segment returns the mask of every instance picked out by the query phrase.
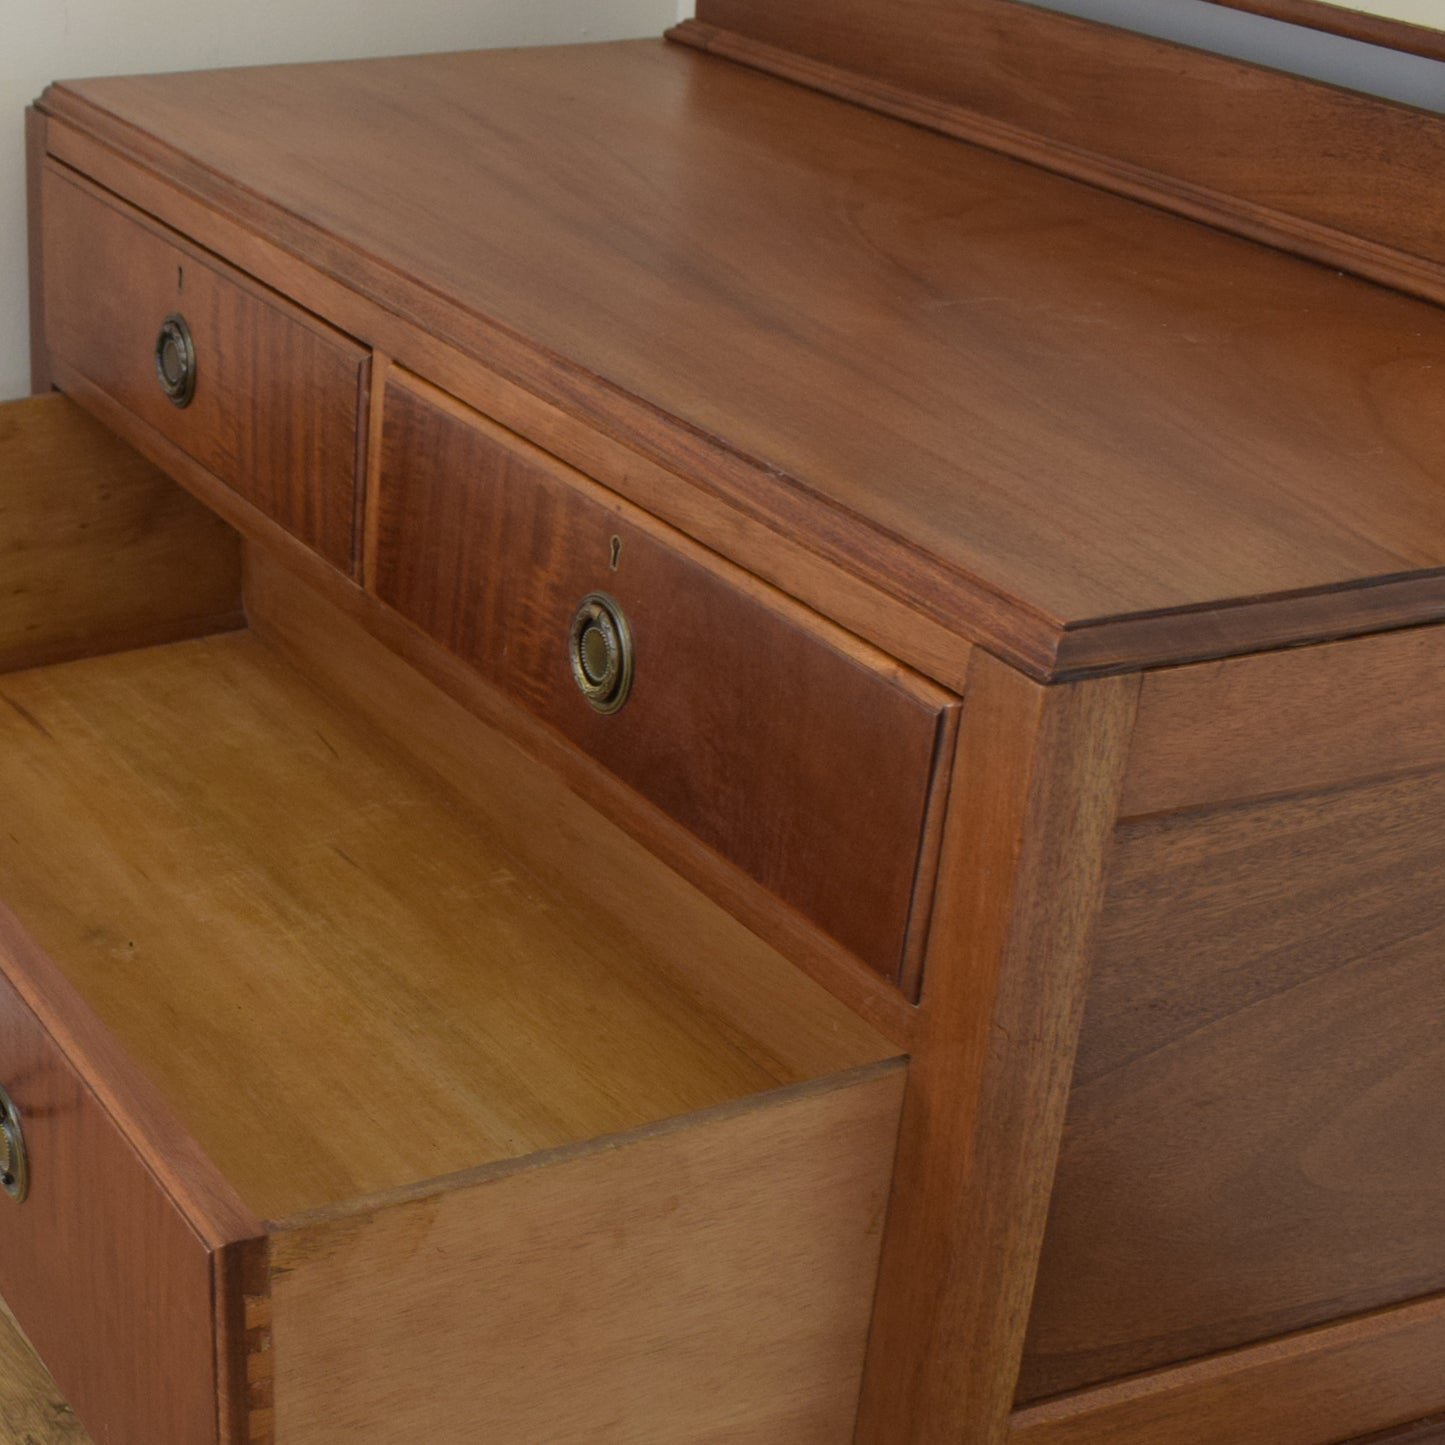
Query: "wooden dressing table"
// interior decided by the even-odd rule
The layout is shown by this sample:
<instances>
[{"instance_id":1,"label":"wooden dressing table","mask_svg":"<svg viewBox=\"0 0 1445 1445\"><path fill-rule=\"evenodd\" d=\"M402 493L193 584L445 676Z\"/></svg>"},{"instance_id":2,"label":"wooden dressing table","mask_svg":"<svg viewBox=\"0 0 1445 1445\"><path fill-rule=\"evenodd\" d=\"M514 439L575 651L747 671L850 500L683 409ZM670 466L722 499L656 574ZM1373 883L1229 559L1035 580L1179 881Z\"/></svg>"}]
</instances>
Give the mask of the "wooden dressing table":
<instances>
[{"instance_id":1,"label":"wooden dressing table","mask_svg":"<svg viewBox=\"0 0 1445 1445\"><path fill-rule=\"evenodd\" d=\"M1445 312L1442 119L1008 2L708 0L669 40L52 85L29 116L36 393L5 411L0 702L0 1082L6 1089L0 1292L101 1445L360 1445L403 1438L505 1445L985 1445L1324 1445L1413 1425L1445 1407Z\"/></svg>"}]
</instances>

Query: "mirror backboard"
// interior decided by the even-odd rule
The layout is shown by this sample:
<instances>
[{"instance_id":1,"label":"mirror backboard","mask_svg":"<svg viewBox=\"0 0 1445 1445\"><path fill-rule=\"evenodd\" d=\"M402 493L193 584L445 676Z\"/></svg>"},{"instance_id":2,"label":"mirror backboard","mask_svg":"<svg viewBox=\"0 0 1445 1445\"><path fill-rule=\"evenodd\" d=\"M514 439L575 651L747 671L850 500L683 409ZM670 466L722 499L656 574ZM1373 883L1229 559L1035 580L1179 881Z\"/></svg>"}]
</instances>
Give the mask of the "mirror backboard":
<instances>
[{"instance_id":1,"label":"mirror backboard","mask_svg":"<svg viewBox=\"0 0 1445 1445\"><path fill-rule=\"evenodd\" d=\"M1217 4L1331 32L1378 45L1445 60L1445 0L1211 0Z\"/></svg>"}]
</instances>

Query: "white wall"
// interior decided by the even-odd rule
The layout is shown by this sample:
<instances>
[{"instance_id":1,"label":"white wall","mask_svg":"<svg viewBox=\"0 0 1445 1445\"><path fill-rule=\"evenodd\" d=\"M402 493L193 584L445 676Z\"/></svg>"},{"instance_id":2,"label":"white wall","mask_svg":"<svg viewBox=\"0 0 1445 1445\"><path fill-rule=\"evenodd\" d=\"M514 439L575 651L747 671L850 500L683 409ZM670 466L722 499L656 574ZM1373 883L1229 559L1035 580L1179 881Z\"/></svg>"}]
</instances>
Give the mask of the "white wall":
<instances>
[{"instance_id":1,"label":"white wall","mask_svg":"<svg viewBox=\"0 0 1445 1445\"><path fill-rule=\"evenodd\" d=\"M29 390L23 111L51 79L275 62L658 35L677 17L677 0L0 0L0 223L0 400L23 395Z\"/></svg>"}]
</instances>

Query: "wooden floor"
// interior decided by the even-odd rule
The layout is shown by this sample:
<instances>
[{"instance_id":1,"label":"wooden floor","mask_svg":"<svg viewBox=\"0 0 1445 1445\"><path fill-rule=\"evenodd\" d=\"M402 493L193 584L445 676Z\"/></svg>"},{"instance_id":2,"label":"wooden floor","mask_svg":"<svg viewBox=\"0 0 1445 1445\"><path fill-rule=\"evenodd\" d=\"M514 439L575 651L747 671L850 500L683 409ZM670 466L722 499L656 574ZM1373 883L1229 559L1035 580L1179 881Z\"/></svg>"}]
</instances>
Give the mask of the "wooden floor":
<instances>
[{"instance_id":1,"label":"wooden floor","mask_svg":"<svg viewBox=\"0 0 1445 1445\"><path fill-rule=\"evenodd\" d=\"M34 1353L4 1304L0 1300L0 1445L91 1445L91 1439L65 1402L51 1377Z\"/></svg>"}]
</instances>

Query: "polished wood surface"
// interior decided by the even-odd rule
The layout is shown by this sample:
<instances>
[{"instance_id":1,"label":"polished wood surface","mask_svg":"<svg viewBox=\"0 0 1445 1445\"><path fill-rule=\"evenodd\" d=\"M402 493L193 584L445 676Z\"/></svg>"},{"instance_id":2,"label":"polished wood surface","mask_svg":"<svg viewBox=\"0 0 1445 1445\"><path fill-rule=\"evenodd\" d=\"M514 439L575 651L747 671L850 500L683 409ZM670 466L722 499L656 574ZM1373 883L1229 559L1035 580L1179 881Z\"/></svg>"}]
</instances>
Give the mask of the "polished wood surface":
<instances>
[{"instance_id":1,"label":"polished wood surface","mask_svg":"<svg viewBox=\"0 0 1445 1445\"><path fill-rule=\"evenodd\" d=\"M52 395L0 405L0 629L0 672L241 626L239 537L168 478L64 396Z\"/></svg>"},{"instance_id":2,"label":"polished wood surface","mask_svg":"<svg viewBox=\"0 0 1445 1445\"><path fill-rule=\"evenodd\" d=\"M768 1049L674 984L667 958L714 928L715 906L694 895L689 928L650 948L625 927L627 912L647 907L645 879L613 928L544 886L440 785L400 760L385 738L320 696L253 637L241 633L13 675L0 686L0 785L7 799L7 827L0 843L0 890L253 1208L264 1218L685 1113L806 1077L778 1037ZM810 1003L836 1025L834 1068L884 1056L887 1047L816 988Z\"/></svg>"},{"instance_id":3,"label":"polished wood surface","mask_svg":"<svg viewBox=\"0 0 1445 1445\"><path fill-rule=\"evenodd\" d=\"M979 658L965 707L941 868L939 912L930 941L919 1033L910 1074L859 1423L858 1445L989 1445L1004 1438L1023 1342L1084 997L1090 950L1139 682L1127 677L1051 689L1040 688L992 658Z\"/></svg>"},{"instance_id":4,"label":"polished wood surface","mask_svg":"<svg viewBox=\"0 0 1445 1445\"><path fill-rule=\"evenodd\" d=\"M1438 1298L1295 1334L1264 1344L1070 1395L1015 1412L1009 1445L1222 1445L1324 1445L1383 1428L1358 1445L1425 1445L1436 1437L1389 1427L1436 1411L1445 1401L1440 1362L1445 1345L1445 1300Z\"/></svg>"},{"instance_id":5,"label":"polished wood surface","mask_svg":"<svg viewBox=\"0 0 1445 1445\"><path fill-rule=\"evenodd\" d=\"M160 180L254 229L447 344L678 472L678 510L701 488L777 528L804 535L821 559L1042 674L1202 656L1439 616L1445 513L1437 465L1445 422L1432 402L1445 325L1436 309L1278 253L686 49L638 44L78 83L47 93L47 110L154 168ZM698 539L746 564L747 544L719 525ZM324 313L325 287L298 297Z\"/></svg>"},{"instance_id":6,"label":"polished wood surface","mask_svg":"<svg viewBox=\"0 0 1445 1445\"><path fill-rule=\"evenodd\" d=\"M1445 628L1425 627L1390 635L1157 672L1144 676L1121 811L1126 818L1324 788L1445 765L1445 732L1439 724L1445 705Z\"/></svg>"},{"instance_id":7,"label":"polished wood surface","mask_svg":"<svg viewBox=\"0 0 1445 1445\"><path fill-rule=\"evenodd\" d=\"M52 354L72 364L141 420L173 440L206 467L344 570L353 565L358 400L363 352L343 337L239 279L237 275L52 165L44 175L46 326ZM172 312L185 315L196 348L196 393L190 405L180 410L162 393L153 352L160 325Z\"/></svg>"},{"instance_id":8,"label":"polished wood surface","mask_svg":"<svg viewBox=\"0 0 1445 1445\"><path fill-rule=\"evenodd\" d=\"M632 787L888 978L896 980L921 952L932 894L915 895L918 877L932 872L921 845L938 842L928 815L938 809L937 764L951 749L956 699L694 546L521 440L393 370L388 389L368 584L380 598L426 630ZM577 605L594 592L615 598L631 630L636 667L628 700L616 714L598 714L581 695L569 665L569 632Z\"/></svg>"},{"instance_id":9,"label":"polished wood surface","mask_svg":"<svg viewBox=\"0 0 1445 1445\"><path fill-rule=\"evenodd\" d=\"M669 33L675 39L1165 208L1439 300L1445 297L1445 251L1435 177L1445 157L1445 121L1439 114L1012 0L802 0L783 6L764 0L700 0L696 18ZM1336 9L1306 0L1279 0L1317 13Z\"/></svg>"},{"instance_id":10,"label":"polished wood surface","mask_svg":"<svg viewBox=\"0 0 1445 1445\"><path fill-rule=\"evenodd\" d=\"M399 1438L442 1441L484 1438L520 1445L849 1445L902 1090L903 1070L885 1065L625 1138L447 1182L386 1208L377 1200L286 1231L275 1239L274 1340L277 1439L317 1445L388 1445Z\"/></svg>"},{"instance_id":11,"label":"polished wood surface","mask_svg":"<svg viewBox=\"0 0 1445 1445\"><path fill-rule=\"evenodd\" d=\"M143 1445L157 1437L193 1445L216 1441L213 1252L149 1168L147 1156L91 1091L86 1078L24 1002L10 980L27 970L32 950L11 918L0 918L0 1070L21 1118L31 1174L30 1195L18 1205L7 1198L0 1238L0 1290L83 1421L106 1445Z\"/></svg>"},{"instance_id":12,"label":"polished wood surface","mask_svg":"<svg viewBox=\"0 0 1445 1445\"><path fill-rule=\"evenodd\" d=\"M1121 830L1116 847L1039 1276L1020 1394L1026 1399L1205 1354L1445 1288L1445 979L1439 966L1444 946L1445 773L1434 770L1356 787L1134 823Z\"/></svg>"}]
</instances>

